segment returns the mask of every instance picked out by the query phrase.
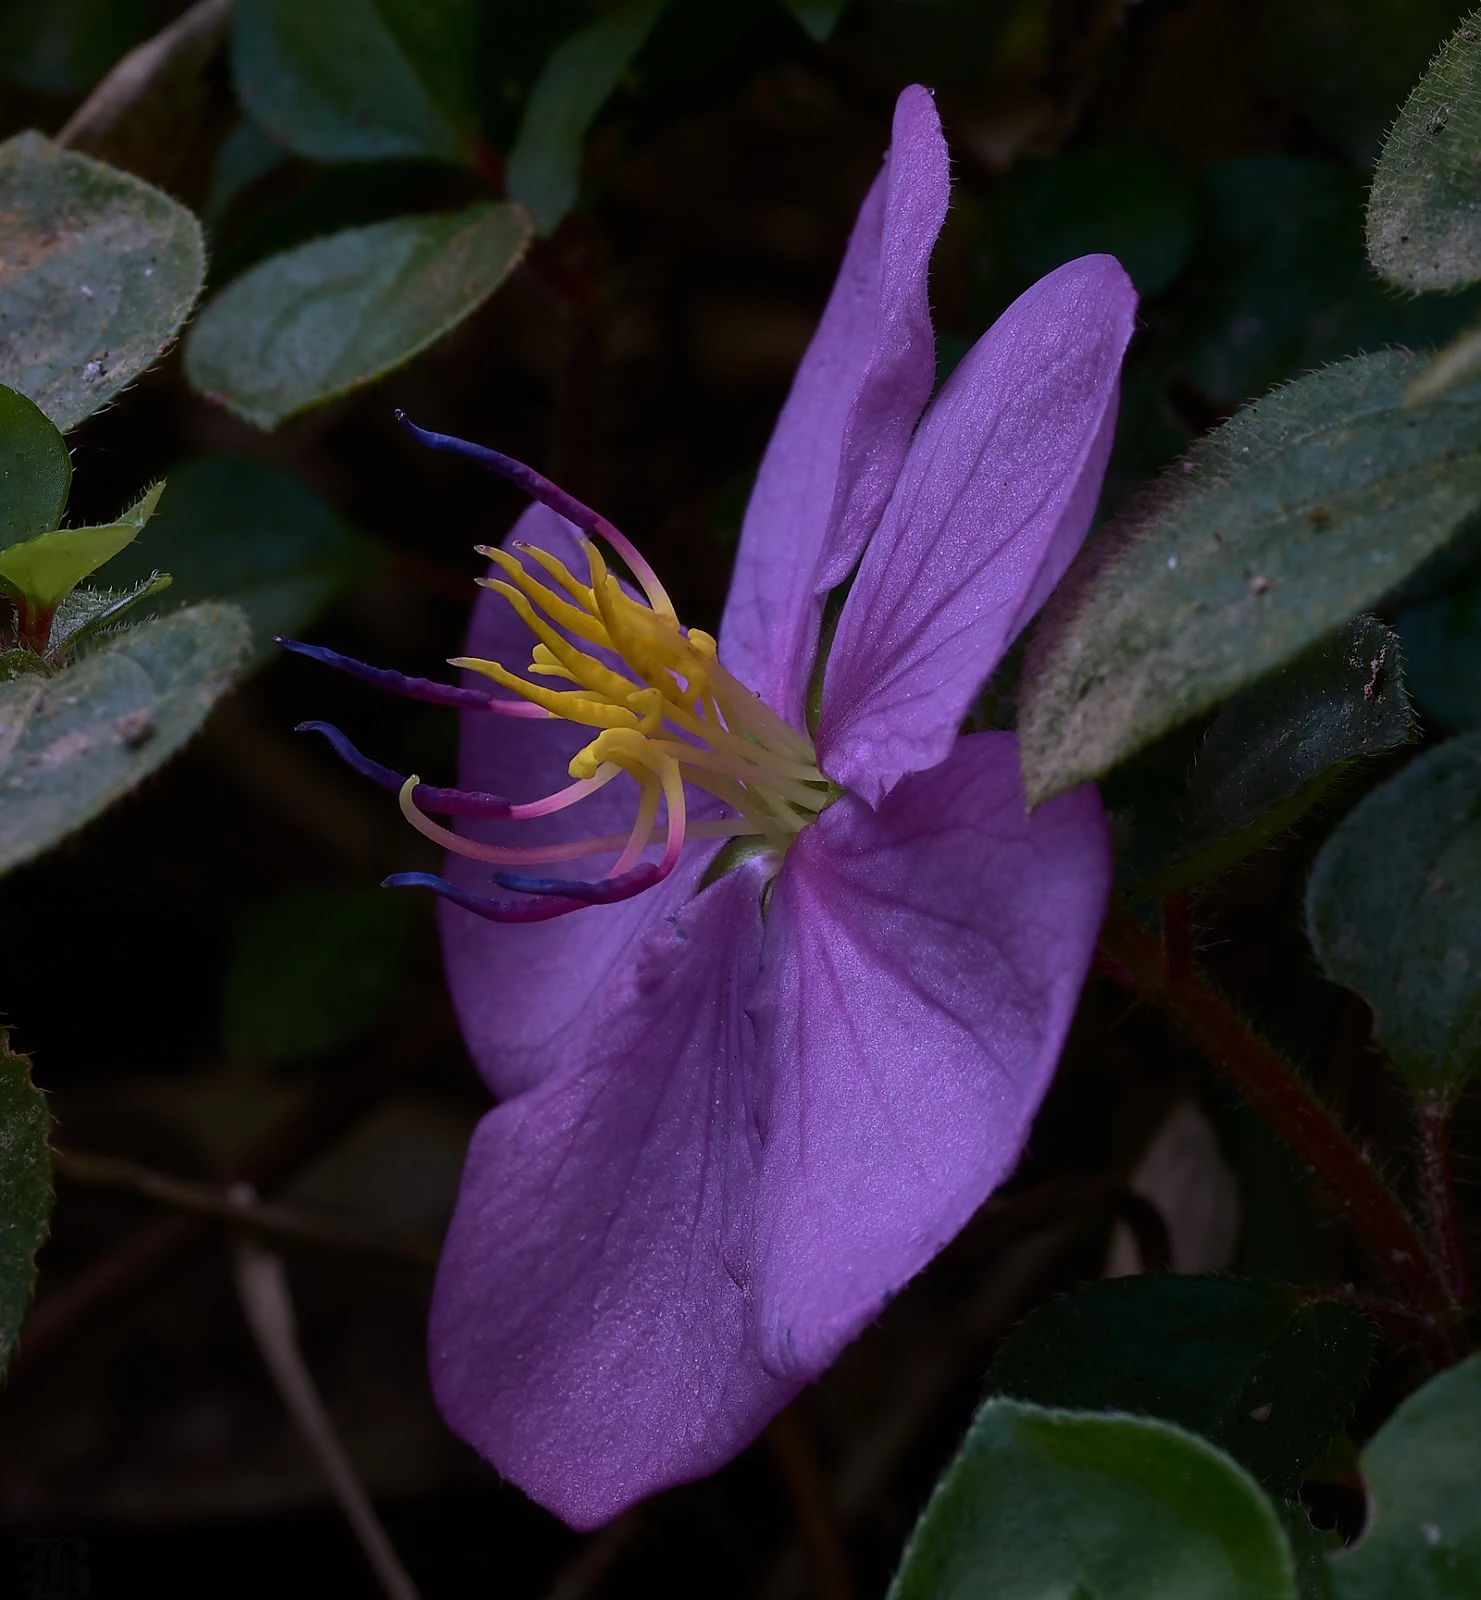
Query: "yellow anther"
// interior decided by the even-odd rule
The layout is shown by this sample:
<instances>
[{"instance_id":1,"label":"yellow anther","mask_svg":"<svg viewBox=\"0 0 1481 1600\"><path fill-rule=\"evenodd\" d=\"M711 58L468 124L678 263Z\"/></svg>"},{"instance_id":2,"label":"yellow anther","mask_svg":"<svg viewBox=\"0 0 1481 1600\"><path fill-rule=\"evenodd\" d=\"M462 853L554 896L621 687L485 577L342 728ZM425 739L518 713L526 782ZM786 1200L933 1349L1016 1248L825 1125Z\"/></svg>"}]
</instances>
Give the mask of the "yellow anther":
<instances>
[{"instance_id":1,"label":"yellow anther","mask_svg":"<svg viewBox=\"0 0 1481 1600\"><path fill-rule=\"evenodd\" d=\"M541 607L559 625L577 637L602 647L607 643L606 633L599 621L586 611L571 604L531 576L520 562L507 552L493 549L490 553L491 558L508 576L511 581L533 604ZM483 587L494 588L499 580L483 578L476 580Z\"/></svg>"},{"instance_id":2,"label":"yellow anther","mask_svg":"<svg viewBox=\"0 0 1481 1600\"><path fill-rule=\"evenodd\" d=\"M544 644L538 642L533 646L531 663L527 670L538 675L563 678L573 682L577 681L571 673L559 663Z\"/></svg>"},{"instance_id":3,"label":"yellow anther","mask_svg":"<svg viewBox=\"0 0 1481 1600\"><path fill-rule=\"evenodd\" d=\"M632 729L638 726L639 718L623 704L573 692L551 690L514 675L498 663L477 658L453 658L448 664L477 672L559 717L581 725L603 729Z\"/></svg>"},{"instance_id":4,"label":"yellow anther","mask_svg":"<svg viewBox=\"0 0 1481 1600\"><path fill-rule=\"evenodd\" d=\"M589 614L596 616L596 606L592 590L578 581L560 559L538 547L521 542L517 547L534 560ZM587 546L591 541L581 540L582 546Z\"/></svg>"},{"instance_id":5,"label":"yellow anther","mask_svg":"<svg viewBox=\"0 0 1481 1600\"><path fill-rule=\"evenodd\" d=\"M566 668L575 681L594 694L623 702L634 686L630 680L608 668L594 658L578 650L550 624L537 614L527 597L512 585L488 579L488 587L504 596L538 639L546 645L555 661Z\"/></svg>"}]
</instances>

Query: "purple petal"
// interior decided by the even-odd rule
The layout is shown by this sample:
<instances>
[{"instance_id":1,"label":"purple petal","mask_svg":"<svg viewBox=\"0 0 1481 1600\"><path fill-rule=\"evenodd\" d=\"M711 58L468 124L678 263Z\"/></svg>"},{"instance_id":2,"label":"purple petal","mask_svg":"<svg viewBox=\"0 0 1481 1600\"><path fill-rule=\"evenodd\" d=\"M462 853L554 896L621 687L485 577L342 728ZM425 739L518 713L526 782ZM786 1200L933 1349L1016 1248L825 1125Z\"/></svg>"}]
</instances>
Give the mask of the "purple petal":
<instances>
[{"instance_id":1,"label":"purple petal","mask_svg":"<svg viewBox=\"0 0 1481 1600\"><path fill-rule=\"evenodd\" d=\"M753 1007L765 1076L761 1104L763 1164L756 1204L756 1295L762 1358L777 1376L803 1381L819 1374L904 1283L930 1260L1013 1169L1053 1073L1091 957L1109 889L1111 857L1100 801L1088 786L1026 814L1013 736L983 733L960 740L945 763L898 786L876 811L851 795L828 810L791 848L769 906L764 974Z\"/></svg>"},{"instance_id":2,"label":"purple petal","mask_svg":"<svg viewBox=\"0 0 1481 1600\"><path fill-rule=\"evenodd\" d=\"M444 900L438 910L449 987L470 1055L496 1097L520 1093L553 1069L588 1001L627 959L648 925L691 892L717 846L695 845L666 882L633 900L590 908L540 923L506 926L488 922ZM568 761L593 733L560 721L524 721L469 712L461 716L460 786L526 802L569 785ZM457 831L470 837L529 845L626 832L637 810L637 785L623 776L566 811L516 825L460 820ZM474 609L465 653L499 661L520 673L529 659L532 637L500 595L482 590ZM527 509L503 542L506 549L517 539L550 550L580 573L586 571L571 524L541 505ZM490 867L449 854L444 875L458 887L482 898L496 892ZM611 854L563 864L564 876L602 878L613 863Z\"/></svg>"},{"instance_id":3,"label":"purple petal","mask_svg":"<svg viewBox=\"0 0 1481 1600\"><path fill-rule=\"evenodd\" d=\"M430 1329L431 1372L437 1401L452 1428L530 1495L577 1528L595 1527L659 1488L706 1474L736 1454L795 1393L796 1383L767 1374L757 1357L749 1301L742 1283L758 1154L745 1091L753 1068L754 1038L744 1007L759 962L761 875L745 869L729 875L655 929L618 990L597 1003L584 1059L487 1116L474 1138L436 1285Z\"/></svg>"},{"instance_id":4,"label":"purple petal","mask_svg":"<svg viewBox=\"0 0 1481 1600\"><path fill-rule=\"evenodd\" d=\"M903 775L932 767L946 757L972 699L1012 641L1054 587L1082 542L1094 512L1114 429L1121 361L1133 327L1136 298L1130 281L1115 259L1101 254L1071 262L1040 280L1009 308L953 373L916 434L892 497L841 614L827 670L818 745L825 772L873 804Z\"/></svg>"},{"instance_id":5,"label":"purple petal","mask_svg":"<svg viewBox=\"0 0 1481 1600\"><path fill-rule=\"evenodd\" d=\"M934 105L927 90L915 85L902 92L896 105L891 147L883 170L863 203L836 284L766 451L747 511L721 633L721 656L725 664L777 711L799 726L819 631L823 597L850 573L886 502L934 379L934 345L927 295L927 268L949 198L948 156Z\"/></svg>"}]
</instances>

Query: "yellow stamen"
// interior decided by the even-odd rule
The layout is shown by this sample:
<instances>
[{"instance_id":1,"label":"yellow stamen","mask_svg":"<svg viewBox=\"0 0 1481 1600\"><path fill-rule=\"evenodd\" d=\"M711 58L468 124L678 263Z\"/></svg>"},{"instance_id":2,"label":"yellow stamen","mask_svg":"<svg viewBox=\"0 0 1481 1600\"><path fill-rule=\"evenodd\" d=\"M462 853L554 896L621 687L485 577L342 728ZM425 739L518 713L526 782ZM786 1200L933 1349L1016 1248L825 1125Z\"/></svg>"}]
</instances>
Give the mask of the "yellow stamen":
<instances>
[{"instance_id":1,"label":"yellow stamen","mask_svg":"<svg viewBox=\"0 0 1481 1600\"><path fill-rule=\"evenodd\" d=\"M565 680L573 689L556 689L515 674L498 662L465 657L452 664L472 669L559 717L599 732L570 762L570 775L578 781L614 767L634 777L641 787L638 813L615 871L633 865L654 838L660 803L668 807L670 854L683 844L685 782L719 799L735 816L688 828L691 839L757 833L779 852L840 793L819 770L811 742L768 708L720 665L715 638L702 630L684 631L671 611L636 600L610 571L594 543L581 540L590 582L584 583L550 552L526 545L516 547L551 583L542 582L512 553L485 549L501 574L480 581L507 601L535 637L527 671L534 677ZM417 817L423 832L434 826Z\"/></svg>"}]
</instances>

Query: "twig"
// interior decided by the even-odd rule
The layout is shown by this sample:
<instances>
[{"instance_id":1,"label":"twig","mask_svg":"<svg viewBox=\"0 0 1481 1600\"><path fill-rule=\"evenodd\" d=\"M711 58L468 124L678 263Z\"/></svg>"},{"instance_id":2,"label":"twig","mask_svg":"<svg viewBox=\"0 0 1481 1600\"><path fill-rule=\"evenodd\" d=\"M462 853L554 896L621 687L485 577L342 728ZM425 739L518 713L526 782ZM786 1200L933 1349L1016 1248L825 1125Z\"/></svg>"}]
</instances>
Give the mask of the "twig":
<instances>
[{"instance_id":1,"label":"twig","mask_svg":"<svg viewBox=\"0 0 1481 1600\"><path fill-rule=\"evenodd\" d=\"M321 1089L309 1106L269 1133L230 1176L260 1185L276 1181L341 1136L444 1039L437 1026L447 1020L437 1013L419 1013L415 1024L388 1037L383 1047L367 1056L359 1046L347 1051L341 1070L323 1075ZM177 1212L136 1227L104 1253L57 1286L46 1288L27 1316L9 1368L9 1377L64 1342L71 1334L93 1322L102 1308L148 1279L207 1232L208 1220L198 1214Z\"/></svg>"},{"instance_id":2,"label":"twig","mask_svg":"<svg viewBox=\"0 0 1481 1600\"><path fill-rule=\"evenodd\" d=\"M1451 1164L1450 1105L1442 1096L1430 1094L1419 1097L1416 1104L1420 1197L1425 1219L1457 1302L1464 1304L1468 1298L1469 1266L1457 1209Z\"/></svg>"},{"instance_id":3,"label":"twig","mask_svg":"<svg viewBox=\"0 0 1481 1600\"><path fill-rule=\"evenodd\" d=\"M291 1298L282 1259L245 1234L236 1245L234 1274L247 1321L274 1382L292 1418L314 1454L365 1555L390 1600L418 1600L417 1588L401 1563L328 1416L299 1348ZM245 1207L256 1203L252 1191L244 1186L242 1198Z\"/></svg>"},{"instance_id":4,"label":"twig","mask_svg":"<svg viewBox=\"0 0 1481 1600\"><path fill-rule=\"evenodd\" d=\"M1161 943L1122 908L1113 907L1101 936L1105 971L1123 974L1137 993L1157 1005L1226 1075L1334 1194L1371 1255L1433 1323L1452 1335L1459 1328L1460 1308L1446 1279L1402 1204L1325 1105L1302 1083L1292 1067L1255 1035L1224 999L1191 970L1181 979L1172 976Z\"/></svg>"},{"instance_id":5,"label":"twig","mask_svg":"<svg viewBox=\"0 0 1481 1600\"><path fill-rule=\"evenodd\" d=\"M424 1265L435 1265L439 1251L436 1243L407 1235L374 1230L330 1216L278 1203L233 1199L231 1192L157 1172L131 1160L64 1148L52 1150L56 1170L73 1181L100 1186L130 1189L181 1211L208 1218L251 1227L254 1231L336 1250L395 1256Z\"/></svg>"},{"instance_id":6,"label":"twig","mask_svg":"<svg viewBox=\"0 0 1481 1600\"><path fill-rule=\"evenodd\" d=\"M171 24L124 55L86 98L57 135L57 143L102 157L155 180L164 175L157 169L161 156L167 163L191 147L208 94L203 78L206 69L225 41L230 22L231 0L199 0Z\"/></svg>"}]
</instances>

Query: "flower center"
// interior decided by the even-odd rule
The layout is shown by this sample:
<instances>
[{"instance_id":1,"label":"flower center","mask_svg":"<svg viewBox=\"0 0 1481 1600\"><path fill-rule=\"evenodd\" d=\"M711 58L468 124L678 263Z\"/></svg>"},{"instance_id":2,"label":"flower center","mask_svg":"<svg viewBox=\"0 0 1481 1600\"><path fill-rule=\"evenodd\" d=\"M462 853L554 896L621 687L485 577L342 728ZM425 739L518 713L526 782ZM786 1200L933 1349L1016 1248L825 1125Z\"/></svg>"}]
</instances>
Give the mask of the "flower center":
<instances>
[{"instance_id":1,"label":"flower center","mask_svg":"<svg viewBox=\"0 0 1481 1600\"><path fill-rule=\"evenodd\" d=\"M398 793L402 812L420 832L457 854L495 866L494 882L517 897L498 901L422 871L393 874L385 886L424 887L496 923L536 921L631 897L667 877L690 839L730 839L744 853L778 856L842 791L819 770L813 745L721 666L710 634L681 628L668 595L645 559L613 525L529 468L497 451L416 427L400 412L397 417L422 444L467 458L513 481L587 535L598 537L626 563L647 599L637 599L608 568L591 536L579 540L587 568L584 581L551 553L526 543L515 544L519 555L480 545L503 575L477 580L507 600L535 638L525 678L496 661L460 657L450 663L486 677L516 698L431 681L368 665L322 647L280 638L285 647L393 693L430 703L511 717L564 720L597 732L570 762L571 784L541 799L516 804L503 796L423 785L415 774L405 778L358 751L338 729L318 721L299 726L323 734L342 758L371 781ZM516 822L546 817L579 803L624 773L637 781L640 799L630 832L526 847L472 839L437 824L425 812ZM596 881L532 876L518 869L589 858L615 851L616 863ZM707 792L724 811L691 822L687 814L687 789ZM663 819L663 853L657 862L644 859ZM724 851L710 870L718 874L736 863Z\"/></svg>"},{"instance_id":2,"label":"flower center","mask_svg":"<svg viewBox=\"0 0 1481 1600\"><path fill-rule=\"evenodd\" d=\"M450 664L482 674L544 715L598 731L570 762L571 785L537 802L511 807L509 820L528 820L576 804L624 773L637 781L640 798L632 832L525 850L492 846L451 832L430 821L415 804L416 777L401 786L402 811L418 830L464 856L506 865L580 857L618 848L620 856L604 886L635 871L665 812L665 857L647 876L654 882L671 870L686 839L747 836L779 854L840 792L819 770L811 741L784 722L720 664L712 635L681 627L669 598L653 572L630 545L624 552L646 594L646 604L627 592L590 539L581 540L588 568L585 583L549 552L521 542L514 547L552 581L543 583L513 553L486 546L477 547L504 575L477 580L506 600L535 637L527 672L550 685L517 675L500 662L473 657L455 658ZM687 818L686 783L713 796L732 814L691 823ZM505 887L548 895L589 887L500 873L496 879Z\"/></svg>"}]
</instances>

